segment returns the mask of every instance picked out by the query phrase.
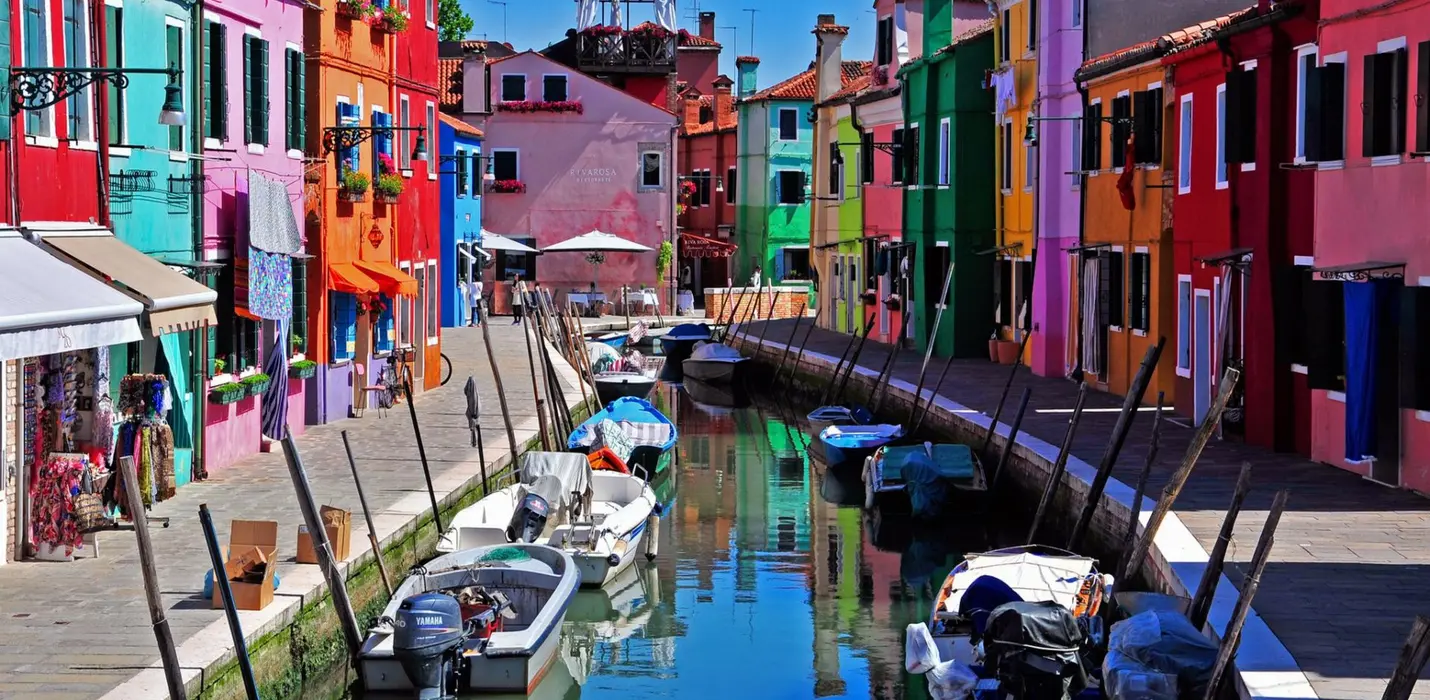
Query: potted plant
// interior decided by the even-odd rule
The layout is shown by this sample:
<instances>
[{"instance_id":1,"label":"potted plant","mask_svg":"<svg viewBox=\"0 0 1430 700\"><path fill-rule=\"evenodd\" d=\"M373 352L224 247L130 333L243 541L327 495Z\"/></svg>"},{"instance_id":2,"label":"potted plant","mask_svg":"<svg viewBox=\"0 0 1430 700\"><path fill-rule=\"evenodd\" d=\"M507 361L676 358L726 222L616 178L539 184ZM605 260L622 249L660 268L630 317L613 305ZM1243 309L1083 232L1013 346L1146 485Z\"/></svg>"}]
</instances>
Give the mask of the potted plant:
<instances>
[{"instance_id":1,"label":"potted plant","mask_svg":"<svg viewBox=\"0 0 1430 700\"><path fill-rule=\"evenodd\" d=\"M227 364L225 360L220 358L215 358L213 361L213 375L215 376L224 374L226 370Z\"/></svg>"},{"instance_id":2,"label":"potted plant","mask_svg":"<svg viewBox=\"0 0 1430 700\"><path fill-rule=\"evenodd\" d=\"M260 372L241 379L239 383L246 391L248 396L259 396L266 390L271 381L269 376Z\"/></svg>"},{"instance_id":3,"label":"potted plant","mask_svg":"<svg viewBox=\"0 0 1430 700\"><path fill-rule=\"evenodd\" d=\"M370 0L338 0L336 7L336 14L338 17L352 20L362 20L372 16L376 10Z\"/></svg>"},{"instance_id":4,"label":"potted plant","mask_svg":"<svg viewBox=\"0 0 1430 700\"><path fill-rule=\"evenodd\" d=\"M246 397L248 394L247 388L239 383L234 382L214 387L209 391L208 398L211 403L222 405L232 404Z\"/></svg>"},{"instance_id":5,"label":"potted plant","mask_svg":"<svg viewBox=\"0 0 1430 700\"><path fill-rule=\"evenodd\" d=\"M861 299L864 304L872 305L878 303L877 290L867 289L861 294Z\"/></svg>"},{"instance_id":6,"label":"potted plant","mask_svg":"<svg viewBox=\"0 0 1430 700\"><path fill-rule=\"evenodd\" d=\"M293 379L308 379L316 376L317 364L315 361L305 359L294 362L289 366L289 377Z\"/></svg>"},{"instance_id":7,"label":"potted plant","mask_svg":"<svg viewBox=\"0 0 1430 700\"><path fill-rule=\"evenodd\" d=\"M489 191L493 193L524 193L527 187L519 180L495 180L490 183Z\"/></svg>"},{"instance_id":8,"label":"potted plant","mask_svg":"<svg viewBox=\"0 0 1430 700\"><path fill-rule=\"evenodd\" d=\"M887 309L893 312L898 312L902 311L902 300L899 294L890 294L883 302Z\"/></svg>"},{"instance_id":9,"label":"potted plant","mask_svg":"<svg viewBox=\"0 0 1430 700\"><path fill-rule=\"evenodd\" d=\"M396 173L386 173L379 176L373 186L375 201L387 204L396 204L405 186L404 179Z\"/></svg>"},{"instance_id":10,"label":"potted plant","mask_svg":"<svg viewBox=\"0 0 1430 700\"><path fill-rule=\"evenodd\" d=\"M364 202L370 185L370 179L368 175L357 170L345 169L342 174L339 195L344 201L355 202Z\"/></svg>"},{"instance_id":11,"label":"potted plant","mask_svg":"<svg viewBox=\"0 0 1430 700\"><path fill-rule=\"evenodd\" d=\"M395 1L390 5L374 14L375 21L372 26L380 31L395 33L406 31L410 20L410 14L408 8Z\"/></svg>"}]
</instances>

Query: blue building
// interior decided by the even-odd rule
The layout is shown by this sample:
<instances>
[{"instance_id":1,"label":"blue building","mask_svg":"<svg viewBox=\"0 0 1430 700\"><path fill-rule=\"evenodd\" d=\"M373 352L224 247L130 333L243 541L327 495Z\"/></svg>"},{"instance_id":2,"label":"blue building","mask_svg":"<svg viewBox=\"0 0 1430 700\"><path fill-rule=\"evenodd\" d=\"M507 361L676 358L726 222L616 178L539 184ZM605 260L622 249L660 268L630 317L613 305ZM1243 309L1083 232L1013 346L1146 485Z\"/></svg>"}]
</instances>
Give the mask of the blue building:
<instances>
[{"instance_id":1,"label":"blue building","mask_svg":"<svg viewBox=\"0 0 1430 700\"><path fill-rule=\"evenodd\" d=\"M441 113L438 138L441 180L440 195L442 260L439 266L442 277L440 321L443 327L465 326L470 322L471 316L467 283L489 259L479 246L484 169L481 154L482 131L450 115Z\"/></svg>"}]
</instances>

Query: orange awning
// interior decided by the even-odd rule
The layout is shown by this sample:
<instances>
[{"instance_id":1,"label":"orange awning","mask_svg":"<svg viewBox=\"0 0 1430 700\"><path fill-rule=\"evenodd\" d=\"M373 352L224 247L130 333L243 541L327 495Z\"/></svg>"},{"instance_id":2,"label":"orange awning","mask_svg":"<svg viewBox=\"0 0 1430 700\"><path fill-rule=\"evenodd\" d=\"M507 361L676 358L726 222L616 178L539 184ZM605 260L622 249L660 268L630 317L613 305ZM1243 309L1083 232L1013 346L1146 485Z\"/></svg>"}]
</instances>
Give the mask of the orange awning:
<instances>
[{"instance_id":1,"label":"orange awning","mask_svg":"<svg viewBox=\"0 0 1430 700\"><path fill-rule=\"evenodd\" d=\"M351 263L330 263L328 267L328 279L329 287L335 291L353 294L373 294L381 291L378 283Z\"/></svg>"},{"instance_id":2,"label":"orange awning","mask_svg":"<svg viewBox=\"0 0 1430 700\"><path fill-rule=\"evenodd\" d=\"M411 275L402 271L390 264L381 262L356 261L352 264L369 277L375 280L383 293L390 297L403 296L416 297L419 291L418 281Z\"/></svg>"}]
</instances>

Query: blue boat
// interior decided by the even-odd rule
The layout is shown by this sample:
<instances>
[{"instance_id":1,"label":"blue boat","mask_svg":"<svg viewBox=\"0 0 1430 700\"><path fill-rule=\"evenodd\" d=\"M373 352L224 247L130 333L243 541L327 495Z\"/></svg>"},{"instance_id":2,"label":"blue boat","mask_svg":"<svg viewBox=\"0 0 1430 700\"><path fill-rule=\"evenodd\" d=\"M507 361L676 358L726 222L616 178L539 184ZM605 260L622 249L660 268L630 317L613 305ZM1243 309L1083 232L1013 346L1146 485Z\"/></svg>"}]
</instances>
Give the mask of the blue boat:
<instances>
[{"instance_id":1,"label":"blue boat","mask_svg":"<svg viewBox=\"0 0 1430 700\"><path fill-rule=\"evenodd\" d=\"M607 345L617 350L621 350L627 345L628 339L628 334L615 332L607 332L605 333L593 333L587 336L586 340L590 342L595 342Z\"/></svg>"},{"instance_id":2,"label":"blue boat","mask_svg":"<svg viewBox=\"0 0 1430 700\"><path fill-rule=\"evenodd\" d=\"M905 432L902 425L876 424L874 425L837 425L827 427L819 433L817 443L823 451L822 457L829 470L858 470L862 468L865 460L877 450L901 438Z\"/></svg>"},{"instance_id":3,"label":"blue boat","mask_svg":"<svg viewBox=\"0 0 1430 700\"><path fill-rule=\"evenodd\" d=\"M890 447L879 449L864 465L865 507L909 511L915 518L933 518L941 515L966 514L979 509L988 490L982 464L970 447L962 444L935 444L926 442L921 445Z\"/></svg>"},{"instance_id":4,"label":"blue boat","mask_svg":"<svg viewBox=\"0 0 1430 700\"><path fill-rule=\"evenodd\" d=\"M807 419L812 430L820 430L833 425L864 425L871 424L874 418L871 412L862 405L854 404L829 405L818 408L808 414Z\"/></svg>"},{"instance_id":5,"label":"blue boat","mask_svg":"<svg viewBox=\"0 0 1430 700\"><path fill-rule=\"evenodd\" d=\"M670 452L679 437L674 423L647 400L633 397L623 397L617 399L576 427L568 439L568 449L576 452L591 453L604 447L610 448L626 463L633 473L640 474L650 480L669 466Z\"/></svg>"},{"instance_id":6,"label":"blue boat","mask_svg":"<svg viewBox=\"0 0 1430 700\"><path fill-rule=\"evenodd\" d=\"M677 366L690 356L696 343L702 341L710 341L712 337L712 330L709 325L702 323L696 324L680 324L670 329L661 339L661 345L664 353L667 357L667 365L673 364Z\"/></svg>"}]
</instances>

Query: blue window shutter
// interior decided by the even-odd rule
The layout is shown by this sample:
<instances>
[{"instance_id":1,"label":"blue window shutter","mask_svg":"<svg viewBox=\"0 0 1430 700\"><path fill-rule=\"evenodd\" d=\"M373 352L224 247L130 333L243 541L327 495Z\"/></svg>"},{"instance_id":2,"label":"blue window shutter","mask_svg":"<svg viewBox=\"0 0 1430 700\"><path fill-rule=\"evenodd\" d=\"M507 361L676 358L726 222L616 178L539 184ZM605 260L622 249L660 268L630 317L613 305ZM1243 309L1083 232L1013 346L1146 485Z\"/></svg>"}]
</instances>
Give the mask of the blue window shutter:
<instances>
[{"instance_id":1,"label":"blue window shutter","mask_svg":"<svg viewBox=\"0 0 1430 700\"><path fill-rule=\"evenodd\" d=\"M386 308L380 316L375 328L376 339L375 344L376 350L380 352L390 352L393 347L394 320L393 311L394 300L385 295L381 297Z\"/></svg>"}]
</instances>

